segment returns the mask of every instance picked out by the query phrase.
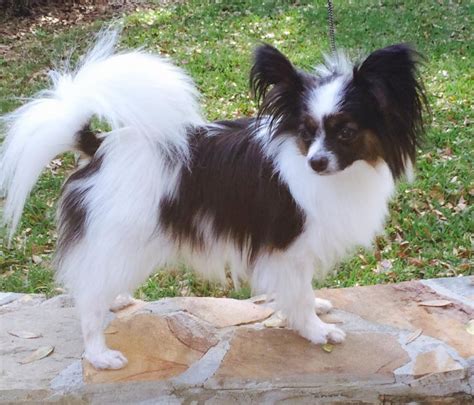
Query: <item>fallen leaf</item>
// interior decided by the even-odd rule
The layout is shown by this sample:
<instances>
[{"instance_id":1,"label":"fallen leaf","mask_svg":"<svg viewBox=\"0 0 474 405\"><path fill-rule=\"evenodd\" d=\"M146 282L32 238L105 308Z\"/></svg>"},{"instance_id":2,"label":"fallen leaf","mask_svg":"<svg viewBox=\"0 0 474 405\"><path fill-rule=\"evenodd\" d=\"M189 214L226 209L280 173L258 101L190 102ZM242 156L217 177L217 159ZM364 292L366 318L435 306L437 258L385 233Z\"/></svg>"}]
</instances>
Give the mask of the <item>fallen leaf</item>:
<instances>
[{"instance_id":1,"label":"fallen leaf","mask_svg":"<svg viewBox=\"0 0 474 405\"><path fill-rule=\"evenodd\" d=\"M334 346L331 344L326 344L322 345L322 348L325 352L330 353L333 351Z\"/></svg>"},{"instance_id":2,"label":"fallen leaf","mask_svg":"<svg viewBox=\"0 0 474 405\"><path fill-rule=\"evenodd\" d=\"M148 304L145 301L134 299L133 303L125 307L114 312L118 318L124 318L129 316L140 310Z\"/></svg>"},{"instance_id":3,"label":"fallen leaf","mask_svg":"<svg viewBox=\"0 0 474 405\"><path fill-rule=\"evenodd\" d=\"M414 266L417 267L422 267L424 266L424 262L421 259L417 258L408 258L408 260L407 260L409 264Z\"/></svg>"},{"instance_id":4,"label":"fallen leaf","mask_svg":"<svg viewBox=\"0 0 474 405\"><path fill-rule=\"evenodd\" d=\"M419 306L438 307L444 307L452 304L452 302L451 301L439 299L440 300L431 300L423 301L418 303Z\"/></svg>"},{"instance_id":5,"label":"fallen leaf","mask_svg":"<svg viewBox=\"0 0 474 405\"><path fill-rule=\"evenodd\" d=\"M50 355L54 350L54 346L44 346L39 348L34 352L23 360L19 361L20 364L27 364L44 358Z\"/></svg>"},{"instance_id":6,"label":"fallen leaf","mask_svg":"<svg viewBox=\"0 0 474 405\"><path fill-rule=\"evenodd\" d=\"M275 315L268 319L263 322L264 327L269 328L276 328L285 327L286 325L286 318L279 310L278 312L274 314Z\"/></svg>"},{"instance_id":7,"label":"fallen leaf","mask_svg":"<svg viewBox=\"0 0 474 405\"><path fill-rule=\"evenodd\" d=\"M13 336L25 339L33 339L37 338L42 337L42 335L37 333L26 331L8 331L9 334Z\"/></svg>"},{"instance_id":8,"label":"fallen leaf","mask_svg":"<svg viewBox=\"0 0 474 405\"><path fill-rule=\"evenodd\" d=\"M466 325L466 330L469 334L474 335L474 319L472 320L470 320Z\"/></svg>"},{"instance_id":9,"label":"fallen leaf","mask_svg":"<svg viewBox=\"0 0 474 405\"><path fill-rule=\"evenodd\" d=\"M30 301L33 300L32 296L28 294L25 295L19 299L20 302L24 302L25 303Z\"/></svg>"},{"instance_id":10,"label":"fallen leaf","mask_svg":"<svg viewBox=\"0 0 474 405\"><path fill-rule=\"evenodd\" d=\"M41 257L37 255L32 255L32 260L35 264L39 264L43 261Z\"/></svg>"},{"instance_id":11,"label":"fallen leaf","mask_svg":"<svg viewBox=\"0 0 474 405\"><path fill-rule=\"evenodd\" d=\"M117 329L113 327L108 327L104 332L104 334L114 334L118 333L118 329Z\"/></svg>"},{"instance_id":12,"label":"fallen leaf","mask_svg":"<svg viewBox=\"0 0 474 405\"><path fill-rule=\"evenodd\" d=\"M263 295L260 295L253 297L250 298L249 301L255 304L261 304L266 302L267 300L267 295L265 294L261 294Z\"/></svg>"},{"instance_id":13,"label":"fallen leaf","mask_svg":"<svg viewBox=\"0 0 474 405\"><path fill-rule=\"evenodd\" d=\"M379 264L378 262L376 269L374 269L374 272L378 274L385 274L389 272L392 269L393 265L391 261L389 260L382 260Z\"/></svg>"},{"instance_id":14,"label":"fallen leaf","mask_svg":"<svg viewBox=\"0 0 474 405\"><path fill-rule=\"evenodd\" d=\"M277 318L272 318L263 322L264 327L269 328L277 328L282 326L282 320L281 320Z\"/></svg>"},{"instance_id":15,"label":"fallen leaf","mask_svg":"<svg viewBox=\"0 0 474 405\"><path fill-rule=\"evenodd\" d=\"M422 329L418 329L412 333L407 339L406 344L408 344L414 341L415 340L422 334L423 330Z\"/></svg>"}]
</instances>

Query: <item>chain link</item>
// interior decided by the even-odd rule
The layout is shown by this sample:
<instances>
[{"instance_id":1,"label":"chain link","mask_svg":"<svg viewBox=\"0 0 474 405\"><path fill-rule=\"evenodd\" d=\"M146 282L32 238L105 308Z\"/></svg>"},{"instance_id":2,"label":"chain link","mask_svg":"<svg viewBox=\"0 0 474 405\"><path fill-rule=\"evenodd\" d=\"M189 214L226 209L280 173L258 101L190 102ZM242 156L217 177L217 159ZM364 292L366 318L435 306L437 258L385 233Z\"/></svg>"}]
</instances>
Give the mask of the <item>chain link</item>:
<instances>
[{"instance_id":1,"label":"chain link","mask_svg":"<svg viewBox=\"0 0 474 405\"><path fill-rule=\"evenodd\" d=\"M336 52L335 36L334 17L333 5L332 0L327 0L328 19L329 29L329 35L330 47L333 54L337 53Z\"/></svg>"}]
</instances>

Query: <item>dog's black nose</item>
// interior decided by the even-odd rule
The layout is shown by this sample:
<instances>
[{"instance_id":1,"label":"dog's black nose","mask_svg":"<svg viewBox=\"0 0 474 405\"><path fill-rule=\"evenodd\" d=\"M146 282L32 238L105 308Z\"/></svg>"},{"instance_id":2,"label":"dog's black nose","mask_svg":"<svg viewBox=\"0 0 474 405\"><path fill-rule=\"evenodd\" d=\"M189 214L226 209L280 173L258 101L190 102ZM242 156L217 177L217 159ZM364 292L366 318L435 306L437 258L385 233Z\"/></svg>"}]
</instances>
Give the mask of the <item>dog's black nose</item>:
<instances>
[{"instance_id":1,"label":"dog's black nose","mask_svg":"<svg viewBox=\"0 0 474 405\"><path fill-rule=\"evenodd\" d=\"M310 165L313 170L317 172L322 172L326 170L328 166L329 161L327 157L321 156L317 156L319 157L314 157L310 159Z\"/></svg>"}]
</instances>

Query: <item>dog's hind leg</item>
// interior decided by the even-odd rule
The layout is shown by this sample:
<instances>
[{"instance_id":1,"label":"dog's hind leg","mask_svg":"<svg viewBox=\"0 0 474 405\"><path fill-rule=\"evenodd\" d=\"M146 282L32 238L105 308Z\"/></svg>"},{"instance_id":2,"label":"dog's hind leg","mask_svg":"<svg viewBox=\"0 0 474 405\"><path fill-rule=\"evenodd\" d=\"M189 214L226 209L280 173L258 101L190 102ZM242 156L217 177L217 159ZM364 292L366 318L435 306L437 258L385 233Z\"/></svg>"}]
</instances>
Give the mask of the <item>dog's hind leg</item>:
<instances>
[{"instance_id":1,"label":"dog's hind leg","mask_svg":"<svg viewBox=\"0 0 474 405\"><path fill-rule=\"evenodd\" d=\"M96 369L119 369L123 367L127 364L127 359L120 351L112 350L107 347L103 331L109 307L109 302L101 297L100 292L93 289L78 295L76 299L76 305L78 309L81 320L81 326L85 348L84 356Z\"/></svg>"},{"instance_id":2,"label":"dog's hind leg","mask_svg":"<svg viewBox=\"0 0 474 405\"><path fill-rule=\"evenodd\" d=\"M63 280L73 294L80 319L85 349L85 357L96 369L116 369L121 368L127 364L127 359L122 353L107 347L103 330L110 315L109 310L114 304L118 295L124 291L132 291L154 270L156 246L152 242L146 243L138 237L139 229L134 232L129 227L129 232L108 236L89 231L78 244L72 247L62 259L60 269Z\"/></svg>"}]
</instances>

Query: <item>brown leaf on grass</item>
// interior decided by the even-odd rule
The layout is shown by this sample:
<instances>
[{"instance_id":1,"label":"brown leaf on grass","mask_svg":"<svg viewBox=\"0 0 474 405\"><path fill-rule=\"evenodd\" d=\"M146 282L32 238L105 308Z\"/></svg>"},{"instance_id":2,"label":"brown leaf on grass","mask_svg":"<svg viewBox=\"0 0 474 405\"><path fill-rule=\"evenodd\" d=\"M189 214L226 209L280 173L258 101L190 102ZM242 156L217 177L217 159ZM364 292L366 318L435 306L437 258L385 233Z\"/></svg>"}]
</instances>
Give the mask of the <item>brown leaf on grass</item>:
<instances>
[{"instance_id":1,"label":"brown leaf on grass","mask_svg":"<svg viewBox=\"0 0 474 405\"><path fill-rule=\"evenodd\" d=\"M36 255L32 255L32 260L34 264L39 264L43 262L43 260L40 256Z\"/></svg>"},{"instance_id":2,"label":"brown leaf on grass","mask_svg":"<svg viewBox=\"0 0 474 405\"><path fill-rule=\"evenodd\" d=\"M389 260L382 260L382 261L378 263L376 269L374 269L374 272L377 274L385 274L389 273L393 266L391 261Z\"/></svg>"},{"instance_id":3,"label":"brown leaf on grass","mask_svg":"<svg viewBox=\"0 0 474 405\"><path fill-rule=\"evenodd\" d=\"M410 265L412 265L416 267L423 267L425 265L424 261L418 258L408 258L407 261Z\"/></svg>"},{"instance_id":4,"label":"brown leaf on grass","mask_svg":"<svg viewBox=\"0 0 474 405\"><path fill-rule=\"evenodd\" d=\"M454 209L454 211L459 212L461 212L466 209L468 205L467 204L463 196L461 196L458 202L458 203Z\"/></svg>"},{"instance_id":5,"label":"brown leaf on grass","mask_svg":"<svg viewBox=\"0 0 474 405\"><path fill-rule=\"evenodd\" d=\"M452 303L451 301L440 299L436 300L429 300L423 301L418 303L419 306L436 307L443 307L451 305Z\"/></svg>"},{"instance_id":6,"label":"brown leaf on grass","mask_svg":"<svg viewBox=\"0 0 474 405\"><path fill-rule=\"evenodd\" d=\"M444 221L448 220L447 219L446 216L439 210L435 209L431 212L435 213L435 214L439 220Z\"/></svg>"},{"instance_id":7,"label":"brown leaf on grass","mask_svg":"<svg viewBox=\"0 0 474 405\"><path fill-rule=\"evenodd\" d=\"M444 192L440 186L434 186L432 190L429 192L429 196L433 199L437 200L440 204L444 204L445 200Z\"/></svg>"},{"instance_id":8,"label":"brown leaf on grass","mask_svg":"<svg viewBox=\"0 0 474 405\"><path fill-rule=\"evenodd\" d=\"M54 346L44 346L39 348L27 357L19 362L21 364L27 364L44 358L49 356L54 350Z\"/></svg>"}]
</instances>

